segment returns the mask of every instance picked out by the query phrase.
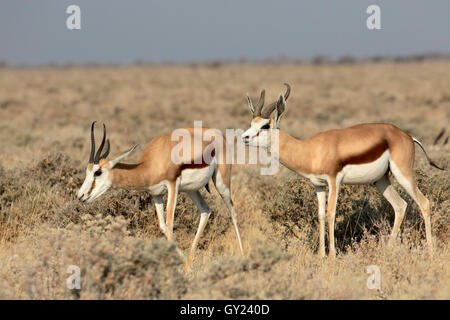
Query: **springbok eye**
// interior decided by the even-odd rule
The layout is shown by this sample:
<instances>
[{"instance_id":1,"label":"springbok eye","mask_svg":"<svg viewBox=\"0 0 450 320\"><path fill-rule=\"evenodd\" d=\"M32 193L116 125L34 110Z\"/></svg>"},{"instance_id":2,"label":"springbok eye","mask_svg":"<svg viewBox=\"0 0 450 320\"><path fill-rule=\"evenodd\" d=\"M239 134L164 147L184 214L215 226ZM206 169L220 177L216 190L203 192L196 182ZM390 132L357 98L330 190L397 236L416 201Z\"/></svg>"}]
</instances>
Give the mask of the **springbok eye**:
<instances>
[{"instance_id":1,"label":"springbok eye","mask_svg":"<svg viewBox=\"0 0 450 320\"><path fill-rule=\"evenodd\" d=\"M100 176L102 173L102 171L100 170L98 170L94 172L94 176Z\"/></svg>"},{"instance_id":2,"label":"springbok eye","mask_svg":"<svg viewBox=\"0 0 450 320\"><path fill-rule=\"evenodd\" d=\"M270 125L269 124L265 124L265 125L260 128L262 129L270 129Z\"/></svg>"}]
</instances>

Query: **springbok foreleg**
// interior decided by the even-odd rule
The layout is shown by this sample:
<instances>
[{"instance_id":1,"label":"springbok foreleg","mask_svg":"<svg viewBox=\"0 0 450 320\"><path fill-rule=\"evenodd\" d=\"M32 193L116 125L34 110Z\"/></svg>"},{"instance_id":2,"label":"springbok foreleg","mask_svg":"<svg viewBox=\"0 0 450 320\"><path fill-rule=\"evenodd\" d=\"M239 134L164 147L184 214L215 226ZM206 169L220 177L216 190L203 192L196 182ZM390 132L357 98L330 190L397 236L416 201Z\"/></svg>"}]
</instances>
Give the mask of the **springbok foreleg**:
<instances>
[{"instance_id":1,"label":"springbok foreleg","mask_svg":"<svg viewBox=\"0 0 450 320\"><path fill-rule=\"evenodd\" d=\"M335 223L336 207L338 196L341 178L337 177L330 177L328 185L329 187L328 206L327 204L328 217L329 239L329 257L333 259L336 255L335 242L334 233Z\"/></svg>"},{"instance_id":2,"label":"springbok foreleg","mask_svg":"<svg viewBox=\"0 0 450 320\"><path fill-rule=\"evenodd\" d=\"M318 252L320 257L325 257L325 218L326 198L326 194L325 187L319 186L315 186L315 190L317 195L318 201L318 214L320 227L319 232L319 252Z\"/></svg>"},{"instance_id":3,"label":"springbok foreleg","mask_svg":"<svg viewBox=\"0 0 450 320\"><path fill-rule=\"evenodd\" d=\"M167 238L168 240L172 240L173 236L173 232L174 216L176 206L180 183L181 179L179 177L176 181L170 182L169 182L167 187L168 189L168 197L166 210L167 210L166 214L167 230Z\"/></svg>"}]
</instances>

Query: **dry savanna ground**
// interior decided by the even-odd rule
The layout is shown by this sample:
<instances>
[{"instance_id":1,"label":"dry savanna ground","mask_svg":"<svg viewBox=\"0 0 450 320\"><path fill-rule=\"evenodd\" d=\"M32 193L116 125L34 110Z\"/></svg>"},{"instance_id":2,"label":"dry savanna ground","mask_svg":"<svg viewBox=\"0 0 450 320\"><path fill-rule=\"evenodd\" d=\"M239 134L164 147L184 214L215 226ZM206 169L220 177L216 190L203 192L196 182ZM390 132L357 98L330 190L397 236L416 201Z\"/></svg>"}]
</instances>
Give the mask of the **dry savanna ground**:
<instances>
[{"instance_id":1,"label":"dry savanna ground","mask_svg":"<svg viewBox=\"0 0 450 320\"><path fill-rule=\"evenodd\" d=\"M318 237L317 205L314 190L308 182L283 167L276 176L261 176L257 165L234 165L232 180L232 194L246 254L241 258L229 215L213 187L211 194L202 191L214 212L199 245L192 273L185 273L174 243L167 242L159 230L151 196L144 192L114 189L92 204L74 202L77 189L82 183L90 149L89 126L93 120L106 123L114 157L137 142L142 146L127 161L136 161L145 144L154 137L178 127L192 126L194 120L202 120L205 125L223 130L227 128L247 128L251 118L245 99L246 92L256 99L261 89L266 88L266 99L271 100L284 90L283 82L291 83L292 91L280 128L297 137L306 139L319 131L367 122L391 122L423 142L432 158L441 165L449 167L450 147L431 146L441 127L448 127L450 116L450 61L425 61L402 63L387 62L347 64L232 64L77 68L0 69L0 298L5 299L410 299L450 299L449 236L450 174L430 167L421 151L416 152L416 177L419 187L432 203L432 223L435 254L431 260L427 256L424 235L424 225L417 205L395 184L409 205L397 244L390 248L386 243L394 218L393 210L373 186L344 186L338 204L336 231L338 254L334 261L317 257ZM175 241L185 253L193 239L199 219L198 211L190 199L181 195L175 217ZM71 264L81 268L81 290L69 290L66 285L67 269ZM381 273L381 290L369 290L366 284L369 274L365 272L370 265L379 266Z\"/></svg>"}]
</instances>

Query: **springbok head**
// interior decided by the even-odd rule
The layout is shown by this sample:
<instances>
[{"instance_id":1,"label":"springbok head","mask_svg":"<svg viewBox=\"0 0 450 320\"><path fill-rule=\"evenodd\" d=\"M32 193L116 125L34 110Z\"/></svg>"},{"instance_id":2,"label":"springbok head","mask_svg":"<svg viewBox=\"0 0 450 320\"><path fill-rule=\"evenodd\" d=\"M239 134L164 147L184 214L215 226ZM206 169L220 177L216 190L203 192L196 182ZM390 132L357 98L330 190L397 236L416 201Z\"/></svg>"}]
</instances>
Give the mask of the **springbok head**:
<instances>
[{"instance_id":1,"label":"springbok head","mask_svg":"<svg viewBox=\"0 0 450 320\"><path fill-rule=\"evenodd\" d=\"M129 155L138 146L136 145L126 152L114 159L108 161L107 158L110 152L110 143L108 138L106 141L106 150L103 152L105 146L106 132L106 128L103 123L103 137L99 149L95 153L95 145L94 128L96 121L94 121L91 126L91 149L89 161L86 171L86 176L84 181L78 192L78 200L85 202L91 202L105 193L112 185L112 176L111 172L118 163Z\"/></svg>"},{"instance_id":2,"label":"springbok head","mask_svg":"<svg viewBox=\"0 0 450 320\"><path fill-rule=\"evenodd\" d=\"M274 129L278 129L279 123L282 115L285 110L286 102L290 94L291 89L289 84L285 83L284 84L287 88L286 92L284 96L280 94L279 98L274 102L264 107L265 90L261 90L260 98L257 104L254 106L249 96L247 94L247 99L248 105L253 116L251 123L250 128L242 134L242 140L245 145L253 146L266 147L268 146L268 140L270 136L269 130ZM271 119L271 115L275 111L274 115Z\"/></svg>"}]
</instances>

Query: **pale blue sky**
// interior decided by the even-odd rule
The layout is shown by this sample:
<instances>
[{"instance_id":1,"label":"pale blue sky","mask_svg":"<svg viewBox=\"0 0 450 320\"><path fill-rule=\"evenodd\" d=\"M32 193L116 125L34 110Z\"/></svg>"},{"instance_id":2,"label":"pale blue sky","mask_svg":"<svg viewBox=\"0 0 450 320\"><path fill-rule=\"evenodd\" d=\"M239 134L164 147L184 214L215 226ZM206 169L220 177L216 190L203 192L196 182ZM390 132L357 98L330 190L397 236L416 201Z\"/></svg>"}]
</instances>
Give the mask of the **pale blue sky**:
<instances>
[{"instance_id":1,"label":"pale blue sky","mask_svg":"<svg viewBox=\"0 0 450 320\"><path fill-rule=\"evenodd\" d=\"M151 62L196 62L206 60L245 58L249 60L284 57L301 59L310 58L316 55L335 57L346 55L365 57L377 55L405 55L432 52L450 54L450 0L388 0L384 1L350 0L276 0L192 0L186 1L118 0L0 0L0 59L12 65L58 63L84 63L88 62L109 63L132 63L138 59ZM366 27L366 8L371 4L378 4L381 8L382 30L369 31ZM66 7L72 4L81 6L82 29L74 31L66 29Z\"/></svg>"}]
</instances>

